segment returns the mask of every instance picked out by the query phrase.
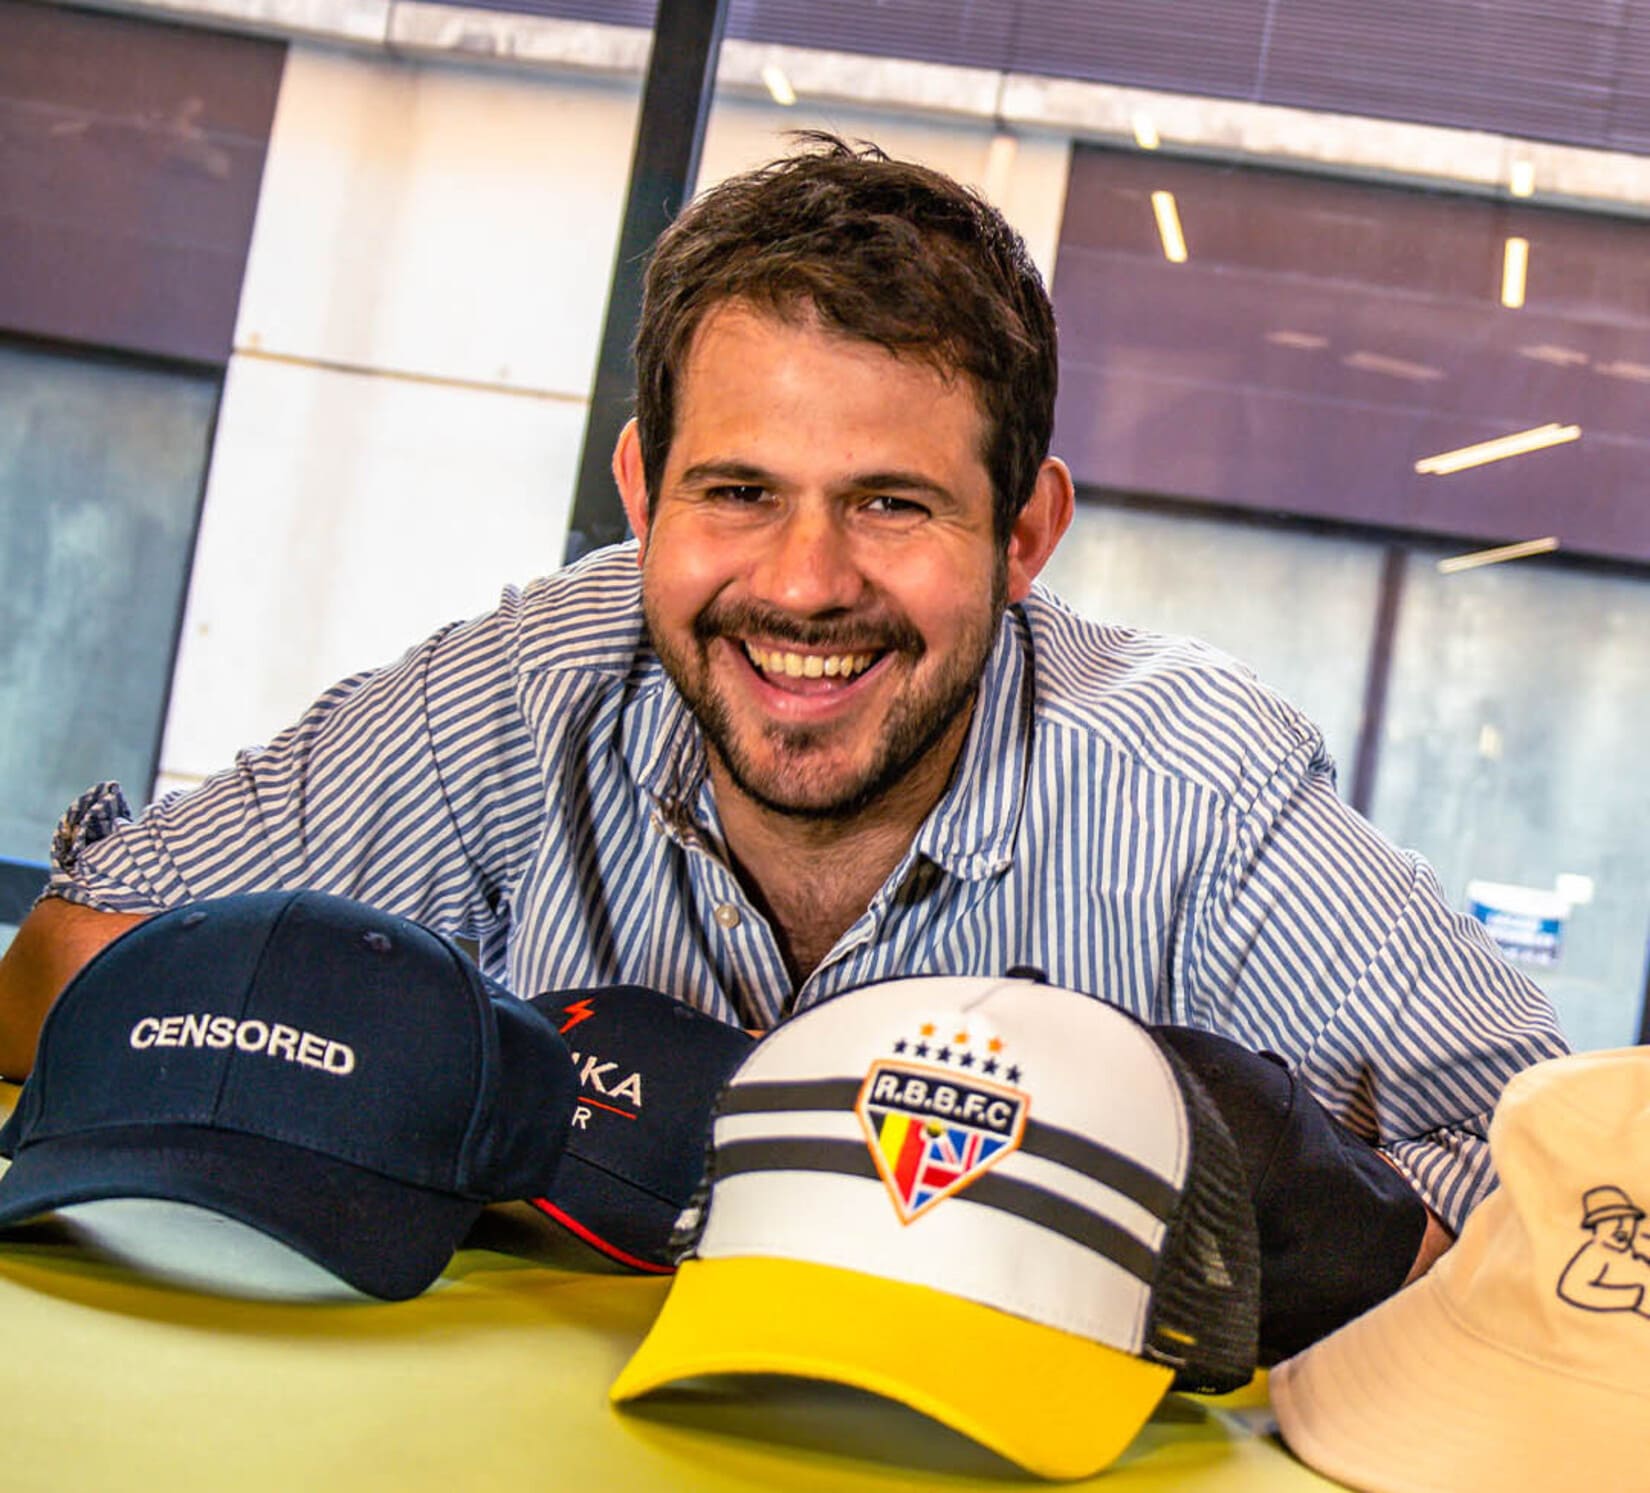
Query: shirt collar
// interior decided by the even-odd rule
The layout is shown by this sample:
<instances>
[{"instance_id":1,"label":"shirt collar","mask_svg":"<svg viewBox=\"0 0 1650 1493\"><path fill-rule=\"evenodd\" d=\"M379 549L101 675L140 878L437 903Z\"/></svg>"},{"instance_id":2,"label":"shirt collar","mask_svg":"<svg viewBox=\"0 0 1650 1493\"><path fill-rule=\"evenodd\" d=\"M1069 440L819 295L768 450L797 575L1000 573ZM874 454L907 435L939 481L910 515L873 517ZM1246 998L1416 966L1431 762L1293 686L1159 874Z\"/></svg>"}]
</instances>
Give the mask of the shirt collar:
<instances>
[{"instance_id":1,"label":"shirt collar","mask_svg":"<svg viewBox=\"0 0 1650 1493\"><path fill-rule=\"evenodd\" d=\"M913 848L958 878L979 880L1000 872L1011 862L1026 789L1032 736L1032 701L1030 695L1030 638L1019 609L1006 611L976 697L969 732L945 792L920 828Z\"/></svg>"},{"instance_id":2,"label":"shirt collar","mask_svg":"<svg viewBox=\"0 0 1650 1493\"><path fill-rule=\"evenodd\" d=\"M634 681L637 705L625 723L630 739L625 753L635 765L636 779L642 789L651 796L669 821L683 817L709 773L704 744L696 720L651 647L645 647L638 659Z\"/></svg>"}]
</instances>

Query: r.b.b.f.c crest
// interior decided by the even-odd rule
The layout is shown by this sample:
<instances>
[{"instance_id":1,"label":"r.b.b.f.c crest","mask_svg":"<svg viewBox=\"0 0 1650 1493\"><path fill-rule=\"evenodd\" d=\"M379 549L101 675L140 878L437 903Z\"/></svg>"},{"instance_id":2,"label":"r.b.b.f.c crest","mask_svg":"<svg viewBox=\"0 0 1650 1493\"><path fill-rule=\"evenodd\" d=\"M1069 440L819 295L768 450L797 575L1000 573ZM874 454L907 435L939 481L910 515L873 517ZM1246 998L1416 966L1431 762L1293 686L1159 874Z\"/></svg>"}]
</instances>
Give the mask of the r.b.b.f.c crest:
<instances>
[{"instance_id":1,"label":"r.b.b.f.c crest","mask_svg":"<svg viewBox=\"0 0 1650 1493\"><path fill-rule=\"evenodd\" d=\"M957 1194L1021 1144L1030 1098L1018 1088L941 1068L900 1060L877 1060L867 1074L855 1106L873 1159L903 1222L909 1223L953 1193Z\"/></svg>"}]
</instances>

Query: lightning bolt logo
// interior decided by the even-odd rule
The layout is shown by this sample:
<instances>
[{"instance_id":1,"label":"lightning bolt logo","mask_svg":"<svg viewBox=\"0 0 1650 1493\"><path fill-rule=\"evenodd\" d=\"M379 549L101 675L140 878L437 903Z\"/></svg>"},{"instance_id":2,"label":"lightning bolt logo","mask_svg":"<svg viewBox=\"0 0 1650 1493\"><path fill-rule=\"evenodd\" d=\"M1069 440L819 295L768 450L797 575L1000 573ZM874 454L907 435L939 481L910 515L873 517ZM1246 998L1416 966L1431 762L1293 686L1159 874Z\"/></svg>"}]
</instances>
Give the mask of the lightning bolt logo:
<instances>
[{"instance_id":1,"label":"lightning bolt logo","mask_svg":"<svg viewBox=\"0 0 1650 1493\"><path fill-rule=\"evenodd\" d=\"M584 1021L596 1016L590 998L583 998L564 1007L564 1021L558 1029L563 1035Z\"/></svg>"}]
</instances>

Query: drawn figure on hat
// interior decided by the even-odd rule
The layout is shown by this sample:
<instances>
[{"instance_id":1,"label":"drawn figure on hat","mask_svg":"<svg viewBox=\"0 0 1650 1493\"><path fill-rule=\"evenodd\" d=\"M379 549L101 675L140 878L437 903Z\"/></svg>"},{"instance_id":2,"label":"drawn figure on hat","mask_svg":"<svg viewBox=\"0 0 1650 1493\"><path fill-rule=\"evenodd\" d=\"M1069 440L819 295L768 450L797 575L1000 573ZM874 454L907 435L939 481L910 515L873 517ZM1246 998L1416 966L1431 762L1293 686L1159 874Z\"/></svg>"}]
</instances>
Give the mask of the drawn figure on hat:
<instances>
[{"instance_id":1,"label":"drawn figure on hat","mask_svg":"<svg viewBox=\"0 0 1650 1493\"><path fill-rule=\"evenodd\" d=\"M1581 1229L1590 1230L1592 1237L1583 1244L1565 1268L1557 1284L1557 1295L1574 1306L1593 1311L1631 1311L1650 1318L1650 1258L1640 1252L1637 1233L1646 1214L1623 1189L1610 1184L1590 1188L1583 1194Z\"/></svg>"}]
</instances>

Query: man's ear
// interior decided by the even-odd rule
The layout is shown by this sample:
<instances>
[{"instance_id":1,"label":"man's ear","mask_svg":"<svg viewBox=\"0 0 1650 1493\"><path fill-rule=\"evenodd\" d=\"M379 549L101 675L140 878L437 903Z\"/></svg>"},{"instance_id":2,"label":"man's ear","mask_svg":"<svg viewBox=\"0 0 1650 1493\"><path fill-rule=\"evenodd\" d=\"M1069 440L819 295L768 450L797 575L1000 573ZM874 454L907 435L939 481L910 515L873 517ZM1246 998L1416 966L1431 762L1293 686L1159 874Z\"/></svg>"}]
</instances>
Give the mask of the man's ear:
<instances>
[{"instance_id":1,"label":"man's ear","mask_svg":"<svg viewBox=\"0 0 1650 1493\"><path fill-rule=\"evenodd\" d=\"M1024 599L1033 581L1044 566L1071 522L1074 510L1074 486L1066 465L1057 458L1048 458L1042 463L1030 498L1013 523L1007 550L1007 601L1012 604Z\"/></svg>"},{"instance_id":2,"label":"man's ear","mask_svg":"<svg viewBox=\"0 0 1650 1493\"><path fill-rule=\"evenodd\" d=\"M631 528L640 545L639 559L645 554L649 525L649 503L638 431L637 421L633 418L626 422L618 438L613 455L611 470Z\"/></svg>"}]
</instances>

